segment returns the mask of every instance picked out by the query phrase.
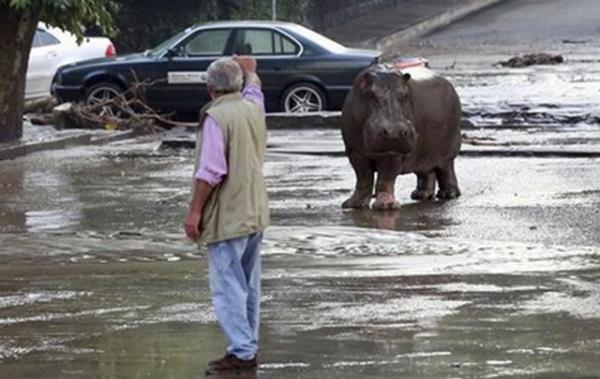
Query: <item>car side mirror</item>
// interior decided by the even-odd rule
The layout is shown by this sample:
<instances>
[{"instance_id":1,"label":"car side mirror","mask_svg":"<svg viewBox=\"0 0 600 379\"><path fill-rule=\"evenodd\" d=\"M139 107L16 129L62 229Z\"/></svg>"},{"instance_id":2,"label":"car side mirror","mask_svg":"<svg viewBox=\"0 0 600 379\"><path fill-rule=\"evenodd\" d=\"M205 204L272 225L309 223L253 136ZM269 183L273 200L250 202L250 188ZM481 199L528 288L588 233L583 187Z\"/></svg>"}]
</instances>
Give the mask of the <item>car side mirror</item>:
<instances>
[{"instance_id":1,"label":"car side mirror","mask_svg":"<svg viewBox=\"0 0 600 379\"><path fill-rule=\"evenodd\" d=\"M165 56L168 58L178 57L180 55L179 53L179 49L177 48L169 48L166 53Z\"/></svg>"}]
</instances>

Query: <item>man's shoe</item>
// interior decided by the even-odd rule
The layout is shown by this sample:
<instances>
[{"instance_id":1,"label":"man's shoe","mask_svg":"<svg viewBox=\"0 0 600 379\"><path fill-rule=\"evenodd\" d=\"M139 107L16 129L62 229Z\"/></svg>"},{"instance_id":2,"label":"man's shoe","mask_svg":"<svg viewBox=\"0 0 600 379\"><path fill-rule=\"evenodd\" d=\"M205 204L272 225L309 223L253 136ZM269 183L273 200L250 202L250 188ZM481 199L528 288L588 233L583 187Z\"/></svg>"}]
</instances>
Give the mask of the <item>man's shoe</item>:
<instances>
[{"instance_id":1,"label":"man's shoe","mask_svg":"<svg viewBox=\"0 0 600 379\"><path fill-rule=\"evenodd\" d=\"M209 362L208 365L210 367L214 366L214 365L218 364L223 360L227 358L235 357L235 355L231 353L226 353L223 357ZM258 357L258 353L257 352L253 360L257 361Z\"/></svg>"},{"instance_id":2,"label":"man's shoe","mask_svg":"<svg viewBox=\"0 0 600 379\"><path fill-rule=\"evenodd\" d=\"M230 353L226 353L223 357L220 358L209 362L208 365L209 368L219 364L224 360L229 358L227 357L234 357L234 355Z\"/></svg>"},{"instance_id":3,"label":"man's shoe","mask_svg":"<svg viewBox=\"0 0 600 379\"><path fill-rule=\"evenodd\" d=\"M235 355L227 353L223 358L210 362L206 372L207 375L211 375L216 374L221 372L244 371L249 371L257 369L257 361L256 356L249 360L244 360L237 358Z\"/></svg>"}]
</instances>

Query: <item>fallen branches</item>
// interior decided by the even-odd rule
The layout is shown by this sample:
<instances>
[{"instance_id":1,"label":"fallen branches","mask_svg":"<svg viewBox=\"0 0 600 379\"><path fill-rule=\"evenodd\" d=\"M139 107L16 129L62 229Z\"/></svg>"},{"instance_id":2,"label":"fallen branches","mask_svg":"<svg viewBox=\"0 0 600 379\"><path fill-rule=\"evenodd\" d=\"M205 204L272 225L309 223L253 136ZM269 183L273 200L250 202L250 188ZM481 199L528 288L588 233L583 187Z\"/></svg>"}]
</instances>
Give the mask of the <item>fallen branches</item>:
<instances>
[{"instance_id":1,"label":"fallen branches","mask_svg":"<svg viewBox=\"0 0 600 379\"><path fill-rule=\"evenodd\" d=\"M75 103L67 103L56 106L52 111L52 115L44 115L35 119L42 120L48 123L52 123L61 128L98 128L128 130L133 130L137 133L141 134L156 133L166 127L183 126L188 127L193 124L171 120L172 114L162 114L149 106L145 100L145 88L165 81L167 79L140 81L135 71L131 69L132 79L132 86L124 92L93 104Z\"/></svg>"},{"instance_id":2,"label":"fallen branches","mask_svg":"<svg viewBox=\"0 0 600 379\"><path fill-rule=\"evenodd\" d=\"M46 97L30 100L26 100L24 103L24 113L46 113L51 112L53 108L58 104L55 98L51 96L46 96Z\"/></svg>"},{"instance_id":3,"label":"fallen branches","mask_svg":"<svg viewBox=\"0 0 600 379\"><path fill-rule=\"evenodd\" d=\"M564 62L563 56L559 55L555 55L544 53L538 53L534 54L529 54L521 56L516 56L511 58L507 61L501 61L496 64L503 67L518 68L526 67L534 65L550 65L559 64Z\"/></svg>"}]
</instances>

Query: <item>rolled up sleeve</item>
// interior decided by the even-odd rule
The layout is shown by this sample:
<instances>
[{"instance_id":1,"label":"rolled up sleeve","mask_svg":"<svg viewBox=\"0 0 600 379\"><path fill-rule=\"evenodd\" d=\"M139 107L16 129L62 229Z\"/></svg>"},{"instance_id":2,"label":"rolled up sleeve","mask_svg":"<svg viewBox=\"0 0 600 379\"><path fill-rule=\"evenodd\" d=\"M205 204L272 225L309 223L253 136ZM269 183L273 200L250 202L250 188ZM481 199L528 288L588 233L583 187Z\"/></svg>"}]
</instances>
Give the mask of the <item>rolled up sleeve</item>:
<instances>
[{"instance_id":1,"label":"rolled up sleeve","mask_svg":"<svg viewBox=\"0 0 600 379\"><path fill-rule=\"evenodd\" d=\"M243 98L256 104L264 114L265 112L264 95L260 87L255 84L249 84L244 87L242 94Z\"/></svg>"},{"instance_id":2,"label":"rolled up sleeve","mask_svg":"<svg viewBox=\"0 0 600 379\"><path fill-rule=\"evenodd\" d=\"M202 128L202 146L199 159L200 164L195 176L199 180L203 181L214 187L220 184L225 176L228 174L228 167L222 131L213 118L207 116L204 121Z\"/></svg>"}]
</instances>

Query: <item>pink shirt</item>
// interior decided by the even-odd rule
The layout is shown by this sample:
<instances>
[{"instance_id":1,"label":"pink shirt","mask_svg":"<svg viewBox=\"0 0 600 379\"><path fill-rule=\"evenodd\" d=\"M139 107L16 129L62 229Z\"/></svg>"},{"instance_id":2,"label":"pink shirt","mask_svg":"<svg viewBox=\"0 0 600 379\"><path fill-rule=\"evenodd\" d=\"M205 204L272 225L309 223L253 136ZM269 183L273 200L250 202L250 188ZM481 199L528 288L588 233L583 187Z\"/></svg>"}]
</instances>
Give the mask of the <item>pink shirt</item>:
<instances>
[{"instance_id":1,"label":"pink shirt","mask_svg":"<svg viewBox=\"0 0 600 379\"><path fill-rule=\"evenodd\" d=\"M218 185L228 173L228 166L226 152L222 133L220 128L215 120L208 115L204 121L202 127L202 146L200 155L199 168L195 176L197 180L203 181L214 187ZM243 98L254 103L265 113L264 99L264 95L259 87L253 84L249 84L243 89L242 94Z\"/></svg>"}]
</instances>

